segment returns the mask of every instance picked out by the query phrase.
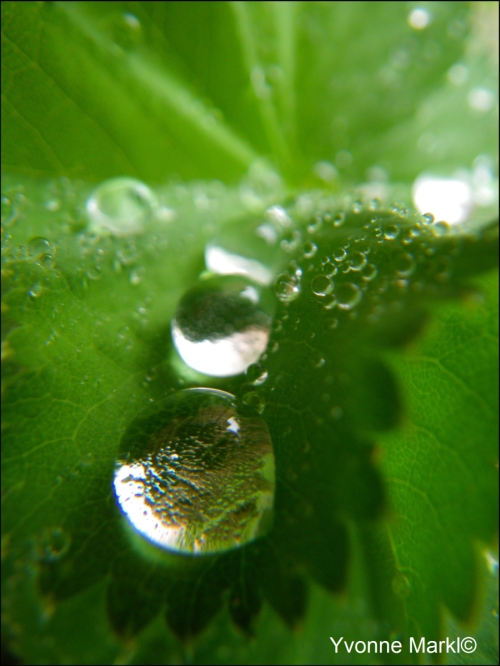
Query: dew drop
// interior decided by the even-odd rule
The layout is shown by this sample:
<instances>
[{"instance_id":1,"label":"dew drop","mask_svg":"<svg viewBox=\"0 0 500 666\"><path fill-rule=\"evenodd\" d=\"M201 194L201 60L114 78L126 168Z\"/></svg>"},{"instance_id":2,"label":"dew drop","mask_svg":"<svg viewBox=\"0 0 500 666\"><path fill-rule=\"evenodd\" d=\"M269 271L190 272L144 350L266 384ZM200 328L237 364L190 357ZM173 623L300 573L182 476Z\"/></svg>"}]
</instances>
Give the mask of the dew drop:
<instances>
[{"instance_id":1,"label":"dew drop","mask_svg":"<svg viewBox=\"0 0 500 666\"><path fill-rule=\"evenodd\" d=\"M121 453L116 463L113 484L117 503L127 523L134 531L159 548L185 554L213 554L240 547L266 533L271 524L275 482L275 470L272 442L266 424L254 411L244 407L237 409L234 396L226 392L205 388L181 390L168 399L159 414L135 421L122 439Z\"/></svg>"},{"instance_id":2,"label":"dew drop","mask_svg":"<svg viewBox=\"0 0 500 666\"><path fill-rule=\"evenodd\" d=\"M260 363L255 363L247 367L246 374L248 381L256 386L260 386L266 381L268 377L268 373L264 365Z\"/></svg>"},{"instance_id":3,"label":"dew drop","mask_svg":"<svg viewBox=\"0 0 500 666\"><path fill-rule=\"evenodd\" d=\"M361 275L364 281L370 281L372 280L376 277L378 273L377 269L375 265L371 263L367 263L363 268L361 271Z\"/></svg>"},{"instance_id":4,"label":"dew drop","mask_svg":"<svg viewBox=\"0 0 500 666\"><path fill-rule=\"evenodd\" d=\"M287 274L283 274L276 280L275 291L277 296L281 301L286 303L291 302L297 298L300 294L300 277L295 275L291 276Z\"/></svg>"},{"instance_id":5,"label":"dew drop","mask_svg":"<svg viewBox=\"0 0 500 666\"><path fill-rule=\"evenodd\" d=\"M315 254L317 250L317 245L311 242L306 242L303 247L303 251L305 259L306 258L312 258Z\"/></svg>"},{"instance_id":6,"label":"dew drop","mask_svg":"<svg viewBox=\"0 0 500 666\"><path fill-rule=\"evenodd\" d=\"M398 226L393 224L387 226L384 230L384 238L387 240L393 240L397 238L399 234L400 230Z\"/></svg>"},{"instance_id":7,"label":"dew drop","mask_svg":"<svg viewBox=\"0 0 500 666\"><path fill-rule=\"evenodd\" d=\"M240 374L259 359L266 349L269 339L273 310L272 297L268 289L243 277L235 276L216 276L198 282L196 286L185 293L178 304L172 324L172 337L177 350L185 362L196 371L213 376L224 377Z\"/></svg>"},{"instance_id":8,"label":"dew drop","mask_svg":"<svg viewBox=\"0 0 500 666\"><path fill-rule=\"evenodd\" d=\"M432 232L435 237L442 237L450 232L450 226L447 222L443 221L439 221L434 223L431 227Z\"/></svg>"},{"instance_id":9,"label":"dew drop","mask_svg":"<svg viewBox=\"0 0 500 666\"><path fill-rule=\"evenodd\" d=\"M361 252L354 252L349 255L349 260L348 262L350 270L355 272L360 271L366 266L367 262L366 256Z\"/></svg>"},{"instance_id":10,"label":"dew drop","mask_svg":"<svg viewBox=\"0 0 500 666\"><path fill-rule=\"evenodd\" d=\"M43 237L35 237L28 241L27 249L29 256L31 256L37 264L45 268L53 268L55 265L55 248L52 242Z\"/></svg>"},{"instance_id":11,"label":"dew drop","mask_svg":"<svg viewBox=\"0 0 500 666\"><path fill-rule=\"evenodd\" d=\"M93 191L87 202L86 207L90 231L97 234L111 234L117 236L141 233L157 205L156 197L153 193L145 184L138 180L130 178L114 178L103 182Z\"/></svg>"},{"instance_id":12,"label":"dew drop","mask_svg":"<svg viewBox=\"0 0 500 666\"><path fill-rule=\"evenodd\" d=\"M37 553L40 560L46 562L54 562L60 560L69 551L71 540L69 536L61 526L44 530L37 540Z\"/></svg>"},{"instance_id":13,"label":"dew drop","mask_svg":"<svg viewBox=\"0 0 500 666\"><path fill-rule=\"evenodd\" d=\"M265 408L265 403L262 399L258 392L253 391L245 394L243 398L243 403L257 412L257 413L262 414Z\"/></svg>"},{"instance_id":14,"label":"dew drop","mask_svg":"<svg viewBox=\"0 0 500 666\"><path fill-rule=\"evenodd\" d=\"M341 213L336 214L333 219L333 223L334 227L340 227L345 221L345 215L343 212L339 212Z\"/></svg>"},{"instance_id":15,"label":"dew drop","mask_svg":"<svg viewBox=\"0 0 500 666\"><path fill-rule=\"evenodd\" d=\"M337 307L343 310L353 310L362 298L362 291L355 283L345 283L338 286L334 292L338 302Z\"/></svg>"},{"instance_id":16,"label":"dew drop","mask_svg":"<svg viewBox=\"0 0 500 666\"><path fill-rule=\"evenodd\" d=\"M341 262L346 258L347 254L346 250L343 248L336 248L338 249L334 250L333 255L334 259L338 262Z\"/></svg>"},{"instance_id":17,"label":"dew drop","mask_svg":"<svg viewBox=\"0 0 500 666\"><path fill-rule=\"evenodd\" d=\"M102 268L98 265L94 265L87 269L86 274L89 279L93 280L97 280L101 279L102 275Z\"/></svg>"},{"instance_id":18,"label":"dew drop","mask_svg":"<svg viewBox=\"0 0 500 666\"><path fill-rule=\"evenodd\" d=\"M324 297L332 291L333 287L332 280L328 276L324 275L318 275L313 278L311 283L311 287L312 291L316 296L320 297Z\"/></svg>"},{"instance_id":19,"label":"dew drop","mask_svg":"<svg viewBox=\"0 0 500 666\"><path fill-rule=\"evenodd\" d=\"M325 311L326 310L330 310L334 308L337 304L337 299L334 294L328 294L324 299L323 303Z\"/></svg>"},{"instance_id":20,"label":"dew drop","mask_svg":"<svg viewBox=\"0 0 500 666\"><path fill-rule=\"evenodd\" d=\"M327 257L322 261L322 269L325 275L332 277L336 275L338 271L338 269L336 265Z\"/></svg>"},{"instance_id":21,"label":"dew drop","mask_svg":"<svg viewBox=\"0 0 500 666\"><path fill-rule=\"evenodd\" d=\"M408 277L414 272L415 268L415 260L413 256L409 253L400 253L395 259L395 266L397 275L401 277Z\"/></svg>"},{"instance_id":22,"label":"dew drop","mask_svg":"<svg viewBox=\"0 0 500 666\"><path fill-rule=\"evenodd\" d=\"M33 298L37 298L41 296L43 292L43 288L41 282L42 281L37 280L31 287L28 292L29 296Z\"/></svg>"},{"instance_id":23,"label":"dew drop","mask_svg":"<svg viewBox=\"0 0 500 666\"><path fill-rule=\"evenodd\" d=\"M360 200L355 200L352 205L352 209L353 213L358 214L362 212L363 208L363 202Z\"/></svg>"}]
</instances>

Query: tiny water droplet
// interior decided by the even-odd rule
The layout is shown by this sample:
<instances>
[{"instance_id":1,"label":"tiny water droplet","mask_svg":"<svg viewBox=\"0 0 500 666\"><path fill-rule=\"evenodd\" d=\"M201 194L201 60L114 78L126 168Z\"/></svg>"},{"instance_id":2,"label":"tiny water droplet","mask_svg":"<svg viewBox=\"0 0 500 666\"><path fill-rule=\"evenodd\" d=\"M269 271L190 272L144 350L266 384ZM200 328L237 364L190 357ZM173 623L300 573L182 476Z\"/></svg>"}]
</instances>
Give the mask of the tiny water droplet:
<instances>
[{"instance_id":1,"label":"tiny water droplet","mask_svg":"<svg viewBox=\"0 0 500 666\"><path fill-rule=\"evenodd\" d=\"M206 554L217 553L240 547L265 533L271 526L275 483L274 457L271 439L266 424L253 410L237 409L235 397L229 393L207 388L181 390L167 399L160 413L135 421L122 439L120 455L116 463L113 485L117 503L126 521L132 529L157 547L184 554Z\"/></svg>"},{"instance_id":2,"label":"tiny water droplet","mask_svg":"<svg viewBox=\"0 0 500 666\"><path fill-rule=\"evenodd\" d=\"M323 302L324 308L326 310L332 310L337 304L337 299L334 294L328 294L325 298Z\"/></svg>"},{"instance_id":3,"label":"tiny water droplet","mask_svg":"<svg viewBox=\"0 0 500 666\"><path fill-rule=\"evenodd\" d=\"M434 223L431 227L432 234L436 237L441 237L449 233L451 229L451 227L447 222L443 221L439 221Z\"/></svg>"},{"instance_id":4,"label":"tiny water droplet","mask_svg":"<svg viewBox=\"0 0 500 666\"><path fill-rule=\"evenodd\" d=\"M333 255L334 259L338 262L341 262L346 258L347 254L346 250L343 248L336 248L338 249L334 250Z\"/></svg>"},{"instance_id":5,"label":"tiny water droplet","mask_svg":"<svg viewBox=\"0 0 500 666\"><path fill-rule=\"evenodd\" d=\"M264 365L260 363L254 363L248 367L246 373L248 381L256 386L260 386L266 381L268 377L268 373Z\"/></svg>"},{"instance_id":6,"label":"tiny water droplet","mask_svg":"<svg viewBox=\"0 0 500 666\"><path fill-rule=\"evenodd\" d=\"M296 299L300 294L300 281L299 277L286 274L282 274L276 281L275 290L277 297L283 302L290 302Z\"/></svg>"},{"instance_id":7,"label":"tiny water droplet","mask_svg":"<svg viewBox=\"0 0 500 666\"><path fill-rule=\"evenodd\" d=\"M353 310L362 298L362 291L355 283L343 283L336 288L335 293L338 302L337 307L343 310Z\"/></svg>"},{"instance_id":8,"label":"tiny water droplet","mask_svg":"<svg viewBox=\"0 0 500 666\"><path fill-rule=\"evenodd\" d=\"M103 28L113 42L112 47L112 51L114 55L123 57L126 52L141 44L143 40L143 31L141 23L135 15L129 12L121 14L116 13L108 16L105 21Z\"/></svg>"},{"instance_id":9,"label":"tiny water droplet","mask_svg":"<svg viewBox=\"0 0 500 666\"><path fill-rule=\"evenodd\" d=\"M54 562L60 560L69 551L71 540L69 536L62 527L57 527L55 528L48 528L41 533L37 540L37 554L40 560L44 562Z\"/></svg>"},{"instance_id":10,"label":"tiny water droplet","mask_svg":"<svg viewBox=\"0 0 500 666\"><path fill-rule=\"evenodd\" d=\"M134 264L137 259L138 254L138 250L135 244L131 242L127 242L117 249L116 255L121 265L125 266L129 266Z\"/></svg>"},{"instance_id":11,"label":"tiny water droplet","mask_svg":"<svg viewBox=\"0 0 500 666\"><path fill-rule=\"evenodd\" d=\"M303 247L303 253L305 258L312 258L315 254L317 250L317 245L311 242L306 242Z\"/></svg>"},{"instance_id":12,"label":"tiny water droplet","mask_svg":"<svg viewBox=\"0 0 500 666\"><path fill-rule=\"evenodd\" d=\"M129 281L131 285L136 286L140 284L145 273L145 267L140 267L131 271L129 277Z\"/></svg>"},{"instance_id":13,"label":"tiny water droplet","mask_svg":"<svg viewBox=\"0 0 500 666\"><path fill-rule=\"evenodd\" d=\"M101 266L97 265L94 265L87 269L86 274L89 279L94 280L99 280L102 276L102 270Z\"/></svg>"},{"instance_id":14,"label":"tiny water droplet","mask_svg":"<svg viewBox=\"0 0 500 666\"><path fill-rule=\"evenodd\" d=\"M141 233L144 229L145 225L150 219L157 204L156 198L152 191L141 181L131 178L114 178L103 182L93 191L87 202L86 207L90 231L97 234L109 234L117 236Z\"/></svg>"},{"instance_id":15,"label":"tiny water droplet","mask_svg":"<svg viewBox=\"0 0 500 666\"><path fill-rule=\"evenodd\" d=\"M172 326L172 335L174 343L181 357L191 368L208 375L222 377L237 375L243 372L252 364L256 362L266 349L269 339L272 317L274 308L270 291L266 288L243 277L235 276L219 276L199 281L196 286L185 293L178 304Z\"/></svg>"},{"instance_id":16,"label":"tiny water droplet","mask_svg":"<svg viewBox=\"0 0 500 666\"><path fill-rule=\"evenodd\" d=\"M324 275L318 275L313 278L311 283L311 287L312 291L315 295L319 297L323 297L330 293L333 289L333 285L332 281L328 276Z\"/></svg>"},{"instance_id":17,"label":"tiny water droplet","mask_svg":"<svg viewBox=\"0 0 500 666\"><path fill-rule=\"evenodd\" d=\"M362 212L363 208L363 202L360 200L355 200L352 205L352 209L353 213L358 214Z\"/></svg>"},{"instance_id":18,"label":"tiny water droplet","mask_svg":"<svg viewBox=\"0 0 500 666\"><path fill-rule=\"evenodd\" d=\"M43 292L43 288L40 280L37 280L31 287L28 292L29 295L33 298L37 298L41 296Z\"/></svg>"},{"instance_id":19,"label":"tiny water droplet","mask_svg":"<svg viewBox=\"0 0 500 666\"><path fill-rule=\"evenodd\" d=\"M28 241L27 250L29 256L39 265L45 268L53 268L55 265L55 253L56 251L53 243L44 237L34 237Z\"/></svg>"},{"instance_id":20,"label":"tiny water droplet","mask_svg":"<svg viewBox=\"0 0 500 666\"><path fill-rule=\"evenodd\" d=\"M434 217L432 213L427 213L420 216L419 221L420 221L422 225L427 226L431 225L434 221Z\"/></svg>"},{"instance_id":21,"label":"tiny water droplet","mask_svg":"<svg viewBox=\"0 0 500 666\"><path fill-rule=\"evenodd\" d=\"M366 281L370 281L374 279L377 275L378 273L377 269L375 265L371 263L367 263L363 268L361 271L362 278Z\"/></svg>"},{"instance_id":22,"label":"tiny water droplet","mask_svg":"<svg viewBox=\"0 0 500 666\"><path fill-rule=\"evenodd\" d=\"M384 232L384 238L387 240L393 240L397 238L399 234L400 230L398 226L393 224L392 224L385 227Z\"/></svg>"},{"instance_id":23,"label":"tiny water droplet","mask_svg":"<svg viewBox=\"0 0 500 666\"><path fill-rule=\"evenodd\" d=\"M408 277L414 272L416 264L413 256L409 253L400 253L395 259L395 266L397 275L401 277Z\"/></svg>"},{"instance_id":24,"label":"tiny water droplet","mask_svg":"<svg viewBox=\"0 0 500 666\"><path fill-rule=\"evenodd\" d=\"M333 219L333 223L334 227L340 227L345 221L345 213L341 212L337 214L336 214Z\"/></svg>"},{"instance_id":25,"label":"tiny water droplet","mask_svg":"<svg viewBox=\"0 0 500 666\"><path fill-rule=\"evenodd\" d=\"M317 213L312 221L308 224L307 229L308 233L310 234L314 234L316 233L322 228L323 224L323 218L321 214Z\"/></svg>"},{"instance_id":26,"label":"tiny water droplet","mask_svg":"<svg viewBox=\"0 0 500 666\"><path fill-rule=\"evenodd\" d=\"M354 252L349 254L348 263L349 267L351 271L361 271L365 267L367 263L367 259L365 255L361 252Z\"/></svg>"},{"instance_id":27,"label":"tiny water droplet","mask_svg":"<svg viewBox=\"0 0 500 666\"><path fill-rule=\"evenodd\" d=\"M322 261L322 269L323 273L329 277L333 277L337 274L338 270L337 266L327 257Z\"/></svg>"},{"instance_id":28,"label":"tiny water droplet","mask_svg":"<svg viewBox=\"0 0 500 666\"><path fill-rule=\"evenodd\" d=\"M261 397L257 392L253 391L245 394L243 398L243 403L247 406L256 411L257 413L262 414L265 409L265 403Z\"/></svg>"}]
</instances>

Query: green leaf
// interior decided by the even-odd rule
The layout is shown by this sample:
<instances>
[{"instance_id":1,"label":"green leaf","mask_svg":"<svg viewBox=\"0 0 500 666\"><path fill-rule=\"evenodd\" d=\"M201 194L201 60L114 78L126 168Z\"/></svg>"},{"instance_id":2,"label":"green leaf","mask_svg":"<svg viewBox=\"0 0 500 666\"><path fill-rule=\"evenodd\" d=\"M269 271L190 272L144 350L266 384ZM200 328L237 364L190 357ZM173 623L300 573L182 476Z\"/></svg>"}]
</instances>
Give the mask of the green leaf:
<instances>
[{"instance_id":1,"label":"green leaf","mask_svg":"<svg viewBox=\"0 0 500 666\"><path fill-rule=\"evenodd\" d=\"M487 644L478 660L495 662L495 645L484 621L492 600L482 601L483 589L497 585L486 571L483 549L492 546L497 524L495 462L497 383L497 226L489 222L496 217L497 71L491 34L495 8L489 4L439 3L411 6L401 3L7 3L2 4L2 328L3 388L2 507L4 631L9 648L28 663L159 663L183 661L206 663L364 663L409 663L409 637L437 640L456 631L476 631L471 622L481 616ZM114 464L133 422L159 413L171 393L191 386L208 386L233 393L243 409L259 411L271 432L276 462L275 522L265 537L221 555L186 557L164 554L125 528L112 491ZM171 340L170 326L179 298L204 275L207 243L261 262L272 276L277 305L270 342L262 360L268 380L255 384L247 374L226 379L204 376L184 365ZM462 179L472 197L466 223L454 228L418 215L411 206L411 188L422 173ZM334 640L402 640L403 653L379 656L333 647ZM141 178L145 184L121 181L100 181L117 176ZM445 624L448 612L466 627Z\"/></svg>"}]
</instances>

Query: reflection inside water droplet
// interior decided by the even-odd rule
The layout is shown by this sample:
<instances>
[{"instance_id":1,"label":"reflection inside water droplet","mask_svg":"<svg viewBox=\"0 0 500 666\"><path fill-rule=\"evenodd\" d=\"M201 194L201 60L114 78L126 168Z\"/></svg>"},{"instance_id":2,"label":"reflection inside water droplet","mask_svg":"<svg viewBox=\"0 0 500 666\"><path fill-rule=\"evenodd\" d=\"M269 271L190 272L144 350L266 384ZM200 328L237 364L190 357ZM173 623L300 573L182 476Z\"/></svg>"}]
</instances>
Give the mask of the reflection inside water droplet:
<instances>
[{"instance_id":1,"label":"reflection inside water droplet","mask_svg":"<svg viewBox=\"0 0 500 666\"><path fill-rule=\"evenodd\" d=\"M229 276L221 276L202 280L184 295L178 305L172 325L172 337L178 352L185 362L193 369L208 375L221 377L237 375L243 372L263 354L268 344L273 311L273 302L269 290L243 277Z\"/></svg>"},{"instance_id":2,"label":"reflection inside water droplet","mask_svg":"<svg viewBox=\"0 0 500 666\"><path fill-rule=\"evenodd\" d=\"M272 443L266 424L254 411L240 413L231 394L206 388L179 391L168 399L161 413L134 423L122 441L123 452L116 464L113 486L118 505L130 526L155 545L184 554L216 553L244 545L266 532L271 523L275 479Z\"/></svg>"}]
</instances>

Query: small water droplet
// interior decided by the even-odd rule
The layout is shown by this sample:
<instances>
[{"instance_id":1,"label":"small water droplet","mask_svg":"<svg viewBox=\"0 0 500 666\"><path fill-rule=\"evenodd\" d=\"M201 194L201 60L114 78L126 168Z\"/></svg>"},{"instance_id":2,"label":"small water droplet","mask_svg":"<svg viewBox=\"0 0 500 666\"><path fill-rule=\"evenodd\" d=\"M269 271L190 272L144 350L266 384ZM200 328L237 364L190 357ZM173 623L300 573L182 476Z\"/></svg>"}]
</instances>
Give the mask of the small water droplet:
<instances>
[{"instance_id":1,"label":"small water droplet","mask_svg":"<svg viewBox=\"0 0 500 666\"><path fill-rule=\"evenodd\" d=\"M135 421L122 439L120 456L116 463L113 485L118 506L129 525L151 543L160 548L187 554L218 553L244 545L266 532L271 526L275 483L274 457L270 435L265 422L252 410L237 410L235 396L215 389L199 388L179 391L168 399L160 413Z\"/></svg>"},{"instance_id":2,"label":"small water droplet","mask_svg":"<svg viewBox=\"0 0 500 666\"><path fill-rule=\"evenodd\" d=\"M425 226L431 225L434 221L434 216L430 213L426 213L422 215L421 215L419 219L420 223Z\"/></svg>"},{"instance_id":3,"label":"small water droplet","mask_svg":"<svg viewBox=\"0 0 500 666\"><path fill-rule=\"evenodd\" d=\"M362 212L363 208L363 203L361 200L358 200L354 201L351 208L352 208L353 213L358 214Z\"/></svg>"},{"instance_id":4,"label":"small water droplet","mask_svg":"<svg viewBox=\"0 0 500 666\"><path fill-rule=\"evenodd\" d=\"M131 285L136 286L140 284L145 274L145 267L140 267L131 271L129 277L129 281Z\"/></svg>"},{"instance_id":5,"label":"small water droplet","mask_svg":"<svg viewBox=\"0 0 500 666\"><path fill-rule=\"evenodd\" d=\"M338 302L337 307L343 310L353 310L362 298L362 291L355 283L343 283L336 288L335 293Z\"/></svg>"},{"instance_id":6,"label":"small water droplet","mask_svg":"<svg viewBox=\"0 0 500 666\"><path fill-rule=\"evenodd\" d=\"M37 554L40 560L44 562L54 562L60 560L69 551L71 540L69 536L62 527L57 527L55 528L48 528L41 533L37 540Z\"/></svg>"},{"instance_id":7,"label":"small water droplet","mask_svg":"<svg viewBox=\"0 0 500 666\"><path fill-rule=\"evenodd\" d=\"M247 406L256 411L257 413L262 414L265 409L265 403L261 397L257 392L253 391L245 394L243 398L243 403Z\"/></svg>"},{"instance_id":8,"label":"small water droplet","mask_svg":"<svg viewBox=\"0 0 500 666\"><path fill-rule=\"evenodd\" d=\"M340 227L345 221L345 213L341 212L337 214L336 214L333 219L333 223L334 227Z\"/></svg>"},{"instance_id":9,"label":"small water droplet","mask_svg":"<svg viewBox=\"0 0 500 666\"><path fill-rule=\"evenodd\" d=\"M308 224L307 229L308 233L310 234L314 234L316 233L322 228L323 224L323 218L321 214L317 213L312 221Z\"/></svg>"},{"instance_id":10,"label":"small water droplet","mask_svg":"<svg viewBox=\"0 0 500 666\"><path fill-rule=\"evenodd\" d=\"M152 191L141 181L130 178L115 178L103 182L94 190L87 202L86 207L90 231L97 234L109 234L120 236L139 233L143 231L146 224L150 219L157 204L156 198Z\"/></svg>"},{"instance_id":11,"label":"small water droplet","mask_svg":"<svg viewBox=\"0 0 500 666\"><path fill-rule=\"evenodd\" d=\"M87 277L92 280L99 280L102 276L102 267L98 265L94 265L90 267L89 267L86 272Z\"/></svg>"},{"instance_id":12,"label":"small water droplet","mask_svg":"<svg viewBox=\"0 0 500 666\"><path fill-rule=\"evenodd\" d=\"M365 267L367 263L367 259L365 255L361 252L353 252L349 254L349 258L348 263L350 270L355 272L360 271Z\"/></svg>"},{"instance_id":13,"label":"small water droplet","mask_svg":"<svg viewBox=\"0 0 500 666\"><path fill-rule=\"evenodd\" d=\"M324 299L323 303L325 311L326 310L330 310L334 308L337 304L337 299L334 294L328 294Z\"/></svg>"},{"instance_id":14,"label":"small water droplet","mask_svg":"<svg viewBox=\"0 0 500 666\"><path fill-rule=\"evenodd\" d=\"M432 224L431 229L432 232L435 237L441 237L449 233L451 229L450 225L444 221L439 221Z\"/></svg>"},{"instance_id":15,"label":"small water droplet","mask_svg":"<svg viewBox=\"0 0 500 666\"><path fill-rule=\"evenodd\" d=\"M199 281L196 286L185 293L178 304L172 324L172 337L177 350L182 358L191 368L208 375L222 377L237 375L243 372L263 354L268 344L273 311L272 297L268 289L243 277L235 276L219 276Z\"/></svg>"},{"instance_id":16,"label":"small water droplet","mask_svg":"<svg viewBox=\"0 0 500 666\"><path fill-rule=\"evenodd\" d=\"M409 277L414 271L416 265L414 257L409 253L401 253L395 258L394 263L397 275L401 277Z\"/></svg>"},{"instance_id":17,"label":"small water droplet","mask_svg":"<svg viewBox=\"0 0 500 666\"><path fill-rule=\"evenodd\" d=\"M41 296L43 292L43 289L42 284L40 280L37 280L31 287L28 292L29 295L33 298L37 298Z\"/></svg>"},{"instance_id":18,"label":"small water droplet","mask_svg":"<svg viewBox=\"0 0 500 666\"><path fill-rule=\"evenodd\" d=\"M318 275L313 278L311 283L311 287L312 291L316 296L320 297L324 297L332 291L333 287L333 282L328 276L324 275Z\"/></svg>"},{"instance_id":19,"label":"small water droplet","mask_svg":"<svg viewBox=\"0 0 500 666\"><path fill-rule=\"evenodd\" d=\"M39 265L45 268L53 268L55 265L55 248L52 242L43 237L35 237L28 241L27 250L29 256Z\"/></svg>"},{"instance_id":20,"label":"small water droplet","mask_svg":"<svg viewBox=\"0 0 500 666\"><path fill-rule=\"evenodd\" d=\"M343 415L343 409L339 406L335 406L330 410L329 414L331 418L335 420L339 420Z\"/></svg>"},{"instance_id":21,"label":"small water droplet","mask_svg":"<svg viewBox=\"0 0 500 666\"><path fill-rule=\"evenodd\" d=\"M305 258L312 258L315 254L317 250L317 245L311 242L306 242L303 247L303 253Z\"/></svg>"},{"instance_id":22,"label":"small water droplet","mask_svg":"<svg viewBox=\"0 0 500 666\"><path fill-rule=\"evenodd\" d=\"M143 40L143 31L141 23L135 15L129 12L121 13L113 13L106 18L103 27L104 30L112 41L112 51L114 55L123 57L126 52L141 44Z\"/></svg>"},{"instance_id":23,"label":"small water droplet","mask_svg":"<svg viewBox=\"0 0 500 666\"><path fill-rule=\"evenodd\" d=\"M291 276L287 274L283 274L276 280L275 290L276 294L280 301L287 303L296 299L300 294L300 278L297 276Z\"/></svg>"},{"instance_id":24,"label":"small water droplet","mask_svg":"<svg viewBox=\"0 0 500 666\"><path fill-rule=\"evenodd\" d=\"M393 240L397 238L399 234L400 230L398 226L394 224L391 224L384 228L384 238L387 240Z\"/></svg>"},{"instance_id":25,"label":"small water droplet","mask_svg":"<svg viewBox=\"0 0 500 666\"><path fill-rule=\"evenodd\" d=\"M327 257L324 258L322 262L322 270L324 274L330 277L332 277L336 275L338 271L338 269L336 265Z\"/></svg>"},{"instance_id":26,"label":"small water droplet","mask_svg":"<svg viewBox=\"0 0 500 666\"><path fill-rule=\"evenodd\" d=\"M138 253L137 248L135 244L131 242L127 242L117 249L116 255L121 265L125 266L129 266L134 264L137 259Z\"/></svg>"},{"instance_id":27,"label":"small water droplet","mask_svg":"<svg viewBox=\"0 0 500 666\"><path fill-rule=\"evenodd\" d=\"M260 386L266 381L268 377L268 373L264 365L260 363L254 363L248 367L246 373L248 381L256 386Z\"/></svg>"},{"instance_id":28,"label":"small water droplet","mask_svg":"<svg viewBox=\"0 0 500 666\"><path fill-rule=\"evenodd\" d=\"M333 255L334 259L338 262L341 262L346 258L347 254L346 250L343 248L336 248L338 249L334 250Z\"/></svg>"},{"instance_id":29,"label":"small water droplet","mask_svg":"<svg viewBox=\"0 0 500 666\"><path fill-rule=\"evenodd\" d=\"M378 273L377 269L375 265L371 263L367 263L363 268L361 272L362 278L366 281L370 281L374 279L377 275Z\"/></svg>"}]
</instances>

